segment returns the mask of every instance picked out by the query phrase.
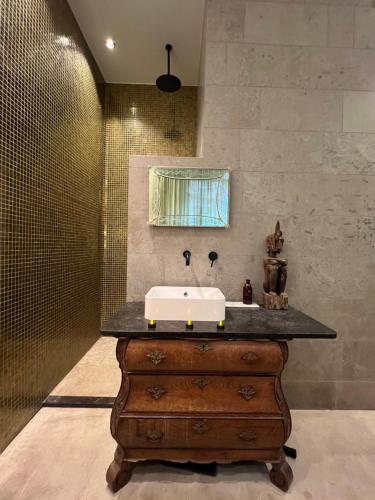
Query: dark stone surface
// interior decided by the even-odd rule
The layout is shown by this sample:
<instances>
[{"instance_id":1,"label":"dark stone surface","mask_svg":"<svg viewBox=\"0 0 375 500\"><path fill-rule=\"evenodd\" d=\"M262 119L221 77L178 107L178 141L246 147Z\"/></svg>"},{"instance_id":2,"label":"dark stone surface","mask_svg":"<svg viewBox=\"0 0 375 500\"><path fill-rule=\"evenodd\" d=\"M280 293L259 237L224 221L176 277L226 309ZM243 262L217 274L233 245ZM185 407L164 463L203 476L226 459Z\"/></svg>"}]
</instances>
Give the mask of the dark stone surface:
<instances>
[{"instance_id":1,"label":"dark stone surface","mask_svg":"<svg viewBox=\"0 0 375 500\"><path fill-rule=\"evenodd\" d=\"M65 396L49 395L44 401L42 405L44 407L53 407L76 408L112 408L114 403L115 399L114 397L90 396Z\"/></svg>"},{"instance_id":2,"label":"dark stone surface","mask_svg":"<svg viewBox=\"0 0 375 500\"><path fill-rule=\"evenodd\" d=\"M194 330L187 330L183 321L158 321L154 329L148 329L148 322L144 317L144 302L131 302L122 307L114 316L105 323L101 329L101 333L106 336L122 337L177 338L214 338L255 340L260 339L287 340L302 338L322 339L327 338L336 338L336 332L310 317L291 307L287 310L281 311L267 311L263 308L256 309L242 308L226 308L225 330L218 330L215 322L194 322Z\"/></svg>"}]
</instances>

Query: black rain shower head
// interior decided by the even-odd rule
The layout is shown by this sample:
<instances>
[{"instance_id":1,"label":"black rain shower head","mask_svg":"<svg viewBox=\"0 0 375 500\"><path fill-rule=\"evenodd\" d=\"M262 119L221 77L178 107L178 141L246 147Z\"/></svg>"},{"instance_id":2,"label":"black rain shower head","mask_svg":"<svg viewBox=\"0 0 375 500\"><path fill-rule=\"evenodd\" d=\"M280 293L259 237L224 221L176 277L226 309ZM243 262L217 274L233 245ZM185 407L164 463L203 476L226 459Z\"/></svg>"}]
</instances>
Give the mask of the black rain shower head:
<instances>
[{"instance_id":1,"label":"black rain shower head","mask_svg":"<svg viewBox=\"0 0 375 500\"><path fill-rule=\"evenodd\" d=\"M162 91L167 92L174 92L179 90L181 86L181 82L179 78L175 76L170 74L170 53L172 49L172 45L168 44L164 47L166 48L168 55L168 73L162 75L157 78L156 83L157 87Z\"/></svg>"}]
</instances>

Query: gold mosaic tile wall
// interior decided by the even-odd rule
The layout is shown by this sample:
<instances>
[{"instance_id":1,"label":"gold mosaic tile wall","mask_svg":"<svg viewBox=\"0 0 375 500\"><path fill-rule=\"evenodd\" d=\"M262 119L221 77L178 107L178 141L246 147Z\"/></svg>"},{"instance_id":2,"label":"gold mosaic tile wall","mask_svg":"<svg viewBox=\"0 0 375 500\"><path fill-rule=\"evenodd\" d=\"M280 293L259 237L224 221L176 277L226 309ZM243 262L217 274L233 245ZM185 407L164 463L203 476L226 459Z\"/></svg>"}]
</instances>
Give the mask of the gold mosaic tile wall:
<instances>
[{"instance_id":1,"label":"gold mosaic tile wall","mask_svg":"<svg viewBox=\"0 0 375 500\"><path fill-rule=\"evenodd\" d=\"M0 346L0 450L4 448L39 408L43 399L87 350L98 336L100 308L100 260L99 250L100 196L103 171L103 124L100 95L102 91L101 77L93 62L75 21L65 1L29 0L0 0L0 253L0 299L1 339Z\"/></svg>"},{"instance_id":2,"label":"gold mosaic tile wall","mask_svg":"<svg viewBox=\"0 0 375 500\"><path fill-rule=\"evenodd\" d=\"M128 175L129 155L145 155L150 154L172 156L194 156L196 149L197 87L182 87L180 91L170 94L159 91L156 86L146 85L125 85L111 84L106 86L105 109L105 167L103 257L102 304L102 320L108 319L126 300L127 260L127 230L128 208Z\"/></svg>"}]
</instances>

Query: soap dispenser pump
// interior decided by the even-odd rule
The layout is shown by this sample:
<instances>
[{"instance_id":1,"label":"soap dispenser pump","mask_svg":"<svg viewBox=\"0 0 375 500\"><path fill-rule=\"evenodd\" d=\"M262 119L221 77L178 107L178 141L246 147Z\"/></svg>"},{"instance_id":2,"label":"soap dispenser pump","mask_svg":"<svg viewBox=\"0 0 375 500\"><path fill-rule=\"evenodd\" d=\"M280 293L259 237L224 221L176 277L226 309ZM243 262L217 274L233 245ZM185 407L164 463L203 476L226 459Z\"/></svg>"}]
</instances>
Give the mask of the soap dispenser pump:
<instances>
[{"instance_id":1,"label":"soap dispenser pump","mask_svg":"<svg viewBox=\"0 0 375 500\"><path fill-rule=\"evenodd\" d=\"M250 279L246 279L246 282L243 288L243 303L246 304L252 304L252 295L253 291L252 288L250 281Z\"/></svg>"}]
</instances>

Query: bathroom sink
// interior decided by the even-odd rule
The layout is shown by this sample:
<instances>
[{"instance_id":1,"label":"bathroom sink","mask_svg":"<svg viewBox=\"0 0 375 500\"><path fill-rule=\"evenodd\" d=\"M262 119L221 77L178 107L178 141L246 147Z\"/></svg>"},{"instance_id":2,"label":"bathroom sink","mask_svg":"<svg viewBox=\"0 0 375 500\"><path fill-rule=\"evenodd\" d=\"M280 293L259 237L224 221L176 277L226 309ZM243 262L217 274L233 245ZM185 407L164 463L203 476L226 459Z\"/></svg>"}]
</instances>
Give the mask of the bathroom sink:
<instances>
[{"instance_id":1,"label":"bathroom sink","mask_svg":"<svg viewBox=\"0 0 375 500\"><path fill-rule=\"evenodd\" d=\"M185 287L163 286L155 286L150 289L145 297L145 318L149 320L192 321L213 321L217 322L225 319L225 298L222 292L218 288L212 287Z\"/></svg>"}]
</instances>

